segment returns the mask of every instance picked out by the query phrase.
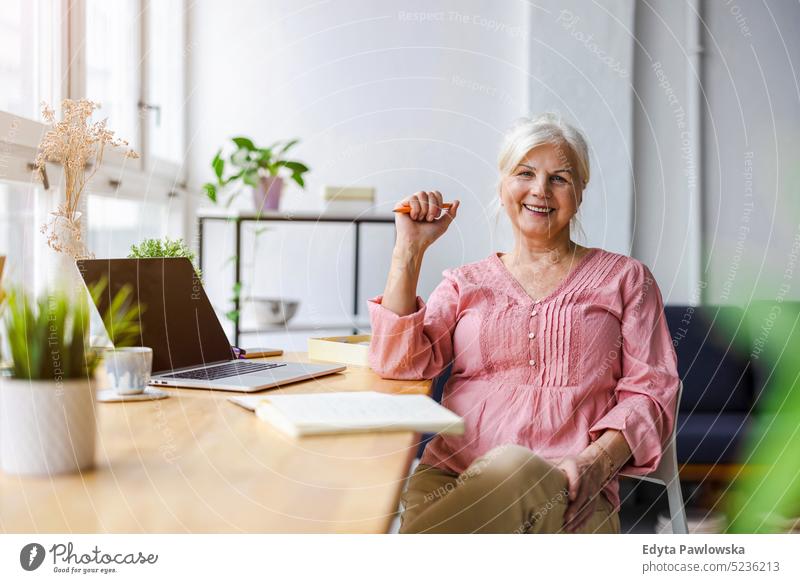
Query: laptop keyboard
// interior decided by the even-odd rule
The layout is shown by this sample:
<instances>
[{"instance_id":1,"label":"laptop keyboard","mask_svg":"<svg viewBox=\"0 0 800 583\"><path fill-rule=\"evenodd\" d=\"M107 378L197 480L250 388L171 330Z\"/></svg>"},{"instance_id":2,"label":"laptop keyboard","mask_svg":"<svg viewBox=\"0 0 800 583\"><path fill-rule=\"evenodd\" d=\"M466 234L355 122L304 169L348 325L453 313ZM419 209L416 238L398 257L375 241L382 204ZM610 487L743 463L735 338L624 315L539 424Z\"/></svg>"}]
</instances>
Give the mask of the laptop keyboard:
<instances>
[{"instance_id":1,"label":"laptop keyboard","mask_svg":"<svg viewBox=\"0 0 800 583\"><path fill-rule=\"evenodd\" d=\"M286 363L267 363L239 362L238 361L206 368L160 376L166 378L200 380L215 380L258 372L276 368L282 366L286 366Z\"/></svg>"}]
</instances>

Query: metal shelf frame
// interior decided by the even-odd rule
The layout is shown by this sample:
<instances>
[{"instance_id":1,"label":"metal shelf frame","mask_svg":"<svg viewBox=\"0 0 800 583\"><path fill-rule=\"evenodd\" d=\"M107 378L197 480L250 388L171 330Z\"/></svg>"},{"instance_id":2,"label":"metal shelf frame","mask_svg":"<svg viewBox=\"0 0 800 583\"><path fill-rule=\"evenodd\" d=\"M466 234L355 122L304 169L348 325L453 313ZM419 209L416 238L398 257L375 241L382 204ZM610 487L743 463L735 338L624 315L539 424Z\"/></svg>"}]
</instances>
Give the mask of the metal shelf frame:
<instances>
[{"instance_id":1,"label":"metal shelf frame","mask_svg":"<svg viewBox=\"0 0 800 583\"><path fill-rule=\"evenodd\" d=\"M394 226L394 216L365 213L358 215L335 214L328 212L299 212L295 213L270 211L262 213L220 212L215 209L210 211L198 213L198 261L201 272L205 273L204 258L204 226L207 221L222 221L234 224L235 246L234 268L235 274L234 283L242 284L242 267L241 248L243 225L247 223L342 223L354 226L354 246L353 319L352 334L358 333L357 323L359 312L358 292L359 288L361 228L361 224L390 224ZM234 308L240 315L234 323L234 345L239 346L241 334L246 333L241 330L241 314L240 297L234 299ZM281 327L287 329L291 327Z\"/></svg>"}]
</instances>

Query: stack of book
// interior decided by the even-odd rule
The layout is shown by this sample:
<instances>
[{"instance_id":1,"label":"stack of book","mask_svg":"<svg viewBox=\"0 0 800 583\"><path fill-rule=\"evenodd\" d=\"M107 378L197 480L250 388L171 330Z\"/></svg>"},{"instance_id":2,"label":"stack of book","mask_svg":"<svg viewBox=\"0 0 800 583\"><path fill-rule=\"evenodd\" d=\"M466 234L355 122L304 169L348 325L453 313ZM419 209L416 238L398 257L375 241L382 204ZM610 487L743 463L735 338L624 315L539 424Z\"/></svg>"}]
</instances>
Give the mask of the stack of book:
<instances>
[{"instance_id":1,"label":"stack of book","mask_svg":"<svg viewBox=\"0 0 800 583\"><path fill-rule=\"evenodd\" d=\"M312 359L361 366L368 366L368 355L370 335L352 335L348 336L308 338L308 356Z\"/></svg>"}]
</instances>

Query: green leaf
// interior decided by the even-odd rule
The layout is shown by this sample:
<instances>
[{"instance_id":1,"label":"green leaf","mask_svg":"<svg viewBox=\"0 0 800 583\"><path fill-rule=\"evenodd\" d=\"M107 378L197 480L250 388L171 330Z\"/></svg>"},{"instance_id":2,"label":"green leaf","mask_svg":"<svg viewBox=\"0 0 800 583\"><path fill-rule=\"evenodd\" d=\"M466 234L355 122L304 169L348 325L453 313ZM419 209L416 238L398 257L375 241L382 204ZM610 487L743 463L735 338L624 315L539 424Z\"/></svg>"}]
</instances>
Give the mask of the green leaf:
<instances>
[{"instance_id":1,"label":"green leaf","mask_svg":"<svg viewBox=\"0 0 800 583\"><path fill-rule=\"evenodd\" d=\"M89 306L83 293L76 298L74 294L64 290L52 290L35 299L18 288L11 291L5 313L6 335L11 352L13 377L21 379L36 379L57 381L91 376L98 363L97 354L88 347L89 321ZM119 309L114 321L117 327L124 323L128 333L134 325L138 333L138 309L131 310L124 299L131 294L129 290L121 302L118 295L110 299L109 304ZM100 284L89 289L93 298L100 298L107 283L102 280L102 289ZM110 321L107 311L103 321Z\"/></svg>"},{"instance_id":2,"label":"green leaf","mask_svg":"<svg viewBox=\"0 0 800 583\"><path fill-rule=\"evenodd\" d=\"M305 165L299 162L291 161L282 161L281 164L291 170L295 173L304 173L309 171L309 168Z\"/></svg>"},{"instance_id":3,"label":"green leaf","mask_svg":"<svg viewBox=\"0 0 800 583\"><path fill-rule=\"evenodd\" d=\"M217 201L217 190L215 185L211 183L206 183L203 185L203 189L206 195L211 202L216 203Z\"/></svg>"},{"instance_id":4,"label":"green leaf","mask_svg":"<svg viewBox=\"0 0 800 583\"><path fill-rule=\"evenodd\" d=\"M258 156L257 160L259 164L259 166L263 167L267 167L271 162L272 154L272 150L268 148L258 148Z\"/></svg>"},{"instance_id":5,"label":"green leaf","mask_svg":"<svg viewBox=\"0 0 800 583\"><path fill-rule=\"evenodd\" d=\"M289 141L280 149L279 154L285 153L286 152L294 146L301 141L298 139L293 139Z\"/></svg>"},{"instance_id":6,"label":"green leaf","mask_svg":"<svg viewBox=\"0 0 800 583\"><path fill-rule=\"evenodd\" d=\"M193 265L198 278L202 275L196 264L196 256L194 251L190 249L182 238L173 239L166 237L162 239L151 238L143 240L139 245L133 244L127 258L152 258L175 257L186 257Z\"/></svg>"},{"instance_id":7,"label":"green leaf","mask_svg":"<svg viewBox=\"0 0 800 583\"><path fill-rule=\"evenodd\" d=\"M304 181L301 174L292 174L291 179L295 181L301 188L305 187Z\"/></svg>"},{"instance_id":8,"label":"green leaf","mask_svg":"<svg viewBox=\"0 0 800 583\"><path fill-rule=\"evenodd\" d=\"M242 177L243 182L251 186L256 186L258 183L258 175L257 171L246 171Z\"/></svg>"},{"instance_id":9,"label":"green leaf","mask_svg":"<svg viewBox=\"0 0 800 583\"><path fill-rule=\"evenodd\" d=\"M212 168L218 180L222 180L222 175L224 171L224 161L221 157L221 150L219 150L215 156L212 161Z\"/></svg>"},{"instance_id":10,"label":"green leaf","mask_svg":"<svg viewBox=\"0 0 800 583\"><path fill-rule=\"evenodd\" d=\"M255 146L251 139L244 137L235 137L231 140L236 144L238 148L243 149L250 151L256 150Z\"/></svg>"},{"instance_id":11,"label":"green leaf","mask_svg":"<svg viewBox=\"0 0 800 583\"><path fill-rule=\"evenodd\" d=\"M225 315L227 319L235 323L238 321L239 317L239 311L237 310L231 310L225 313Z\"/></svg>"},{"instance_id":12,"label":"green leaf","mask_svg":"<svg viewBox=\"0 0 800 583\"><path fill-rule=\"evenodd\" d=\"M239 168L243 168L248 166L249 162L249 151L242 149L238 149L231 154L230 159L231 164Z\"/></svg>"}]
</instances>

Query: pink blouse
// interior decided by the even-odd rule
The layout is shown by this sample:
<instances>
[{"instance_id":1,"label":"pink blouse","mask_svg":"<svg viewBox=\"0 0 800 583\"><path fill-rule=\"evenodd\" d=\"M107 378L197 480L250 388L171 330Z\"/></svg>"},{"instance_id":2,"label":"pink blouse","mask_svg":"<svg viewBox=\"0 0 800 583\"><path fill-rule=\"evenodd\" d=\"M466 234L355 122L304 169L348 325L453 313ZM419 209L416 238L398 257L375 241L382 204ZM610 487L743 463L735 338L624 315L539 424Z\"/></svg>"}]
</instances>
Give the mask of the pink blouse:
<instances>
[{"instance_id":1,"label":"pink blouse","mask_svg":"<svg viewBox=\"0 0 800 583\"><path fill-rule=\"evenodd\" d=\"M427 445L421 462L461 474L475 458L505 443L524 445L550 461L579 453L607 429L621 430L633 453L623 472L640 475L654 471L661 459L662 447L672 432L678 388L677 359L665 320L661 293L649 269L636 259L592 247L554 291L538 301L533 301L495 253L483 260L442 272L444 277L426 303L418 296L416 312L401 317L381 305L382 295L367 301L373 330L368 361L375 372L387 379L433 379L453 361L452 373L444 389L442 404L465 419L466 433L461 436L438 435ZM603 492L615 508L619 508L619 484L616 478L607 484Z\"/></svg>"}]
</instances>

